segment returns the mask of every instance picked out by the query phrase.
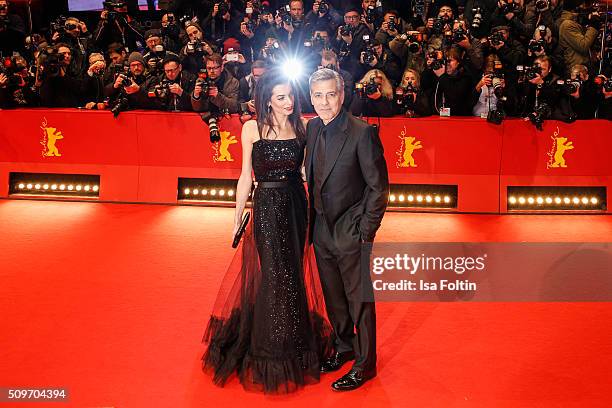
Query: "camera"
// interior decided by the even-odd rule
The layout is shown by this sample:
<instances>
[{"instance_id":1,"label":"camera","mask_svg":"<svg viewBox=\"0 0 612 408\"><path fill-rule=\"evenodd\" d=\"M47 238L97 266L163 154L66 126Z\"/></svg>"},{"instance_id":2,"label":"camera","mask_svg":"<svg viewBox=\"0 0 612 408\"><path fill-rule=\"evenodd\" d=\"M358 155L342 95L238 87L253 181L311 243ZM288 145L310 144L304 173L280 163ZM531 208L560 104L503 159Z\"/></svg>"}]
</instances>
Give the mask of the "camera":
<instances>
[{"instance_id":1,"label":"camera","mask_svg":"<svg viewBox=\"0 0 612 408\"><path fill-rule=\"evenodd\" d=\"M409 96L417 93L417 89L410 83L404 87L398 86L395 91L395 100L396 104L402 107L406 107L408 105L412 104L413 100Z\"/></svg>"},{"instance_id":2,"label":"camera","mask_svg":"<svg viewBox=\"0 0 612 408\"><path fill-rule=\"evenodd\" d=\"M41 51L39 58L40 58L40 63L42 70L42 74L43 78L49 78L58 77L61 73L63 66L64 58L63 54L58 53L56 49L52 47L47 47Z\"/></svg>"},{"instance_id":3,"label":"camera","mask_svg":"<svg viewBox=\"0 0 612 408\"><path fill-rule=\"evenodd\" d=\"M379 92L379 85L375 81L374 77L371 77L368 82L357 82L355 85L355 90L359 97L363 99L378 92Z\"/></svg>"},{"instance_id":4,"label":"camera","mask_svg":"<svg viewBox=\"0 0 612 408\"><path fill-rule=\"evenodd\" d=\"M517 12L519 7L517 3L516 3L512 0L501 0L502 6L501 4L500 10L502 15L506 15L505 14Z\"/></svg>"},{"instance_id":5,"label":"camera","mask_svg":"<svg viewBox=\"0 0 612 408\"><path fill-rule=\"evenodd\" d=\"M340 32L341 36L348 36L352 34L353 29L351 25L347 24L340 26Z\"/></svg>"},{"instance_id":6,"label":"camera","mask_svg":"<svg viewBox=\"0 0 612 408\"><path fill-rule=\"evenodd\" d=\"M323 0L319 3L319 7L318 11L319 13L324 15L328 13L330 9L330 7L328 3L324 0Z\"/></svg>"},{"instance_id":7,"label":"camera","mask_svg":"<svg viewBox=\"0 0 612 408\"><path fill-rule=\"evenodd\" d=\"M538 12L542 12L548 9L549 7L549 1L547 0L535 0L535 4L534 2L535 7Z\"/></svg>"},{"instance_id":8,"label":"camera","mask_svg":"<svg viewBox=\"0 0 612 408\"><path fill-rule=\"evenodd\" d=\"M221 139L220 133L218 125L219 117L215 116L210 112L206 112L201 115L201 119L208 125L210 142L213 143L219 142Z\"/></svg>"},{"instance_id":9,"label":"camera","mask_svg":"<svg viewBox=\"0 0 612 408\"><path fill-rule=\"evenodd\" d=\"M559 86L563 92L569 95L574 93L578 91L582 83L583 82L579 80L569 79L562 80L564 79L561 79L557 80L557 86Z\"/></svg>"},{"instance_id":10,"label":"camera","mask_svg":"<svg viewBox=\"0 0 612 408\"><path fill-rule=\"evenodd\" d=\"M376 58L376 54L374 50L370 41L370 36L368 35L363 35L364 47L364 48L361 54L362 55L363 63L370 65Z\"/></svg>"},{"instance_id":11,"label":"camera","mask_svg":"<svg viewBox=\"0 0 612 408\"><path fill-rule=\"evenodd\" d=\"M186 45L186 53L204 52L203 45L202 41L194 40L193 41L189 41Z\"/></svg>"},{"instance_id":12,"label":"camera","mask_svg":"<svg viewBox=\"0 0 612 408\"><path fill-rule=\"evenodd\" d=\"M104 1L103 4L104 9L108 11L107 17L109 21L112 21L116 19L123 12L118 12L117 9L123 8L126 6L125 2L116 0L107 0L109 1Z\"/></svg>"},{"instance_id":13,"label":"camera","mask_svg":"<svg viewBox=\"0 0 612 408\"><path fill-rule=\"evenodd\" d=\"M471 25L473 29L479 29L482 22L482 15L480 6L475 8L472 8L473 17Z\"/></svg>"},{"instance_id":14,"label":"camera","mask_svg":"<svg viewBox=\"0 0 612 408\"><path fill-rule=\"evenodd\" d=\"M375 7L373 6L368 6L366 10L365 11L365 19L367 23L371 24L375 22L376 20L377 13Z\"/></svg>"},{"instance_id":15,"label":"camera","mask_svg":"<svg viewBox=\"0 0 612 408\"><path fill-rule=\"evenodd\" d=\"M13 90L15 89L24 87L26 83L22 76L16 73L23 71L26 67L25 65L17 64L13 58L6 57L2 62L0 66L0 73L6 75L8 79L8 84L7 82L6 87Z\"/></svg>"},{"instance_id":16,"label":"camera","mask_svg":"<svg viewBox=\"0 0 612 408\"><path fill-rule=\"evenodd\" d=\"M533 65L525 67L521 65L517 66L516 68L519 73L519 81L530 80L534 79L538 76L542 76L542 70L538 63Z\"/></svg>"},{"instance_id":17,"label":"camera","mask_svg":"<svg viewBox=\"0 0 612 408\"><path fill-rule=\"evenodd\" d=\"M426 7L426 1L424 0L414 0L413 3L413 12L415 16L420 16L422 19L425 15Z\"/></svg>"},{"instance_id":18,"label":"camera","mask_svg":"<svg viewBox=\"0 0 612 408\"><path fill-rule=\"evenodd\" d=\"M282 23L289 25L290 25L294 22L290 13L290 7L291 6L287 5L285 7L281 7L281 8L277 10L277 15L281 17Z\"/></svg>"},{"instance_id":19,"label":"camera","mask_svg":"<svg viewBox=\"0 0 612 408\"><path fill-rule=\"evenodd\" d=\"M256 25L254 21L250 19L245 23L246 25L246 29L250 32L254 33L256 28Z\"/></svg>"},{"instance_id":20,"label":"camera","mask_svg":"<svg viewBox=\"0 0 612 408\"><path fill-rule=\"evenodd\" d=\"M551 112L549 105L545 103L537 104L534 111L529 114L528 118L532 124L533 123L538 130L543 130L543 126L544 120L550 116Z\"/></svg>"},{"instance_id":21,"label":"camera","mask_svg":"<svg viewBox=\"0 0 612 408\"><path fill-rule=\"evenodd\" d=\"M445 25L446 25L446 20L443 19L439 17L437 17L433 19L433 23L432 30L434 33L442 33Z\"/></svg>"},{"instance_id":22,"label":"camera","mask_svg":"<svg viewBox=\"0 0 612 408\"><path fill-rule=\"evenodd\" d=\"M148 97L161 99L163 100L168 98L170 93L169 87L172 82L166 78L163 78L160 82L148 90Z\"/></svg>"},{"instance_id":23,"label":"camera","mask_svg":"<svg viewBox=\"0 0 612 408\"><path fill-rule=\"evenodd\" d=\"M202 88L202 95L203 95L207 96L210 88L214 86L214 85L213 81L209 78L207 70L203 68L199 70L195 84L195 86L201 86Z\"/></svg>"},{"instance_id":24,"label":"camera","mask_svg":"<svg viewBox=\"0 0 612 408\"><path fill-rule=\"evenodd\" d=\"M391 15L390 17L389 15L388 30L389 31L399 31L397 21L396 23L395 16Z\"/></svg>"},{"instance_id":25,"label":"camera","mask_svg":"<svg viewBox=\"0 0 612 408\"><path fill-rule=\"evenodd\" d=\"M193 24L197 24L199 21L198 16L184 15L179 18L179 22L186 28L191 25Z\"/></svg>"},{"instance_id":26,"label":"camera","mask_svg":"<svg viewBox=\"0 0 612 408\"><path fill-rule=\"evenodd\" d=\"M129 109L129 101L126 93L124 89L121 89L115 101L111 107L110 110L115 118L122 112L123 112Z\"/></svg>"},{"instance_id":27,"label":"camera","mask_svg":"<svg viewBox=\"0 0 612 408\"><path fill-rule=\"evenodd\" d=\"M440 69L446 65L446 60L443 52L441 51L433 51L428 53L428 57L434 60L431 64L431 69L435 71Z\"/></svg>"},{"instance_id":28,"label":"camera","mask_svg":"<svg viewBox=\"0 0 612 408\"><path fill-rule=\"evenodd\" d=\"M528 45L528 49L533 53L538 52L542 52L544 49L545 45L545 41L542 39L539 40L531 39Z\"/></svg>"},{"instance_id":29,"label":"camera","mask_svg":"<svg viewBox=\"0 0 612 408\"><path fill-rule=\"evenodd\" d=\"M505 42L505 39L501 31L496 31L488 37L488 40L491 45L496 46L500 45L503 42Z\"/></svg>"},{"instance_id":30,"label":"camera","mask_svg":"<svg viewBox=\"0 0 612 408\"><path fill-rule=\"evenodd\" d=\"M305 41L304 44L305 47L310 47L317 52L323 50L325 47L325 40L318 34Z\"/></svg>"},{"instance_id":31,"label":"camera","mask_svg":"<svg viewBox=\"0 0 612 408\"><path fill-rule=\"evenodd\" d=\"M458 28L452 31L452 42L454 43L458 43L462 41L466 38L467 38L467 31L462 28L463 27L458 27Z\"/></svg>"},{"instance_id":32,"label":"camera","mask_svg":"<svg viewBox=\"0 0 612 408\"><path fill-rule=\"evenodd\" d=\"M505 118L505 112L501 109L497 108L499 109L491 110L489 111L486 118L487 122L499 125L502 123Z\"/></svg>"},{"instance_id":33,"label":"camera","mask_svg":"<svg viewBox=\"0 0 612 408\"><path fill-rule=\"evenodd\" d=\"M266 46L262 49L265 59L269 60L273 62L277 60L278 55L280 51L280 44L276 41L274 41L271 45L267 46Z\"/></svg>"},{"instance_id":34,"label":"camera","mask_svg":"<svg viewBox=\"0 0 612 408\"><path fill-rule=\"evenodd\" d=\"M395 38L405 42L410 52L415 53L419 52L421 48L421 45L427 41L427 35L417 31L410 31L400 35Z\"/></svg>"},{"instance_id":35,"label":"camera","mask_svg":"<svg viewBox=\"0 0 612 408\"><path fill-rule=\"evenodd\" d=\"M50 22L50 31L52 34L56 32L60 33L60 35L64 34L65 33L66 25L67 18L64 16L59 16L58 18Z\"/></svg>"}]
</instances>

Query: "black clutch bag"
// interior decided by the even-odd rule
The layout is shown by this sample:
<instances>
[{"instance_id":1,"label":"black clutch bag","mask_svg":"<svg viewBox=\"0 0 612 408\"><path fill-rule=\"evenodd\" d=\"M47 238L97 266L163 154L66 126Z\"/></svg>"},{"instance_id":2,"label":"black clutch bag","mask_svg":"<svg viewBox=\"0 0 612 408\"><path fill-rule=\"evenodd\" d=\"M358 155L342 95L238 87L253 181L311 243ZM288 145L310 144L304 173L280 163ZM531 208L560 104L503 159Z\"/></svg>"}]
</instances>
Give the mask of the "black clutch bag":
<instances>
[{"instance_id":1,"label":"black clutch bag","mask_svg":"<svg viewBox=\"0 0 612 408\"><path fill-rule=\"evenodd\" d=\"M237 232L236 233L233 240L232 247L232 248L236 248L238 245L245 231L247 225L250 218L250 212L247 212L243 217L242 221Z\"/></svg>"}]
</instances>

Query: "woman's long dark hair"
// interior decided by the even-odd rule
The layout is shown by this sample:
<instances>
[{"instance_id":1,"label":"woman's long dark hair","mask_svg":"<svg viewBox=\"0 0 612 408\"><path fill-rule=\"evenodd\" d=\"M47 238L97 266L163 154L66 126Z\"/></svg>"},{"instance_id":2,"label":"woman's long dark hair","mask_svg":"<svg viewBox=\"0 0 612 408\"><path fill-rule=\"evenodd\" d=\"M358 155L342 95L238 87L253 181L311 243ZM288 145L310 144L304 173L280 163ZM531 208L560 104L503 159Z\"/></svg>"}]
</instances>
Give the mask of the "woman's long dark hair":
<instances>
[{"instance_id":1,"label":"woman's long dark hair","mask_svg":"<svg viewBox=\"0 0 612 408\"><path fill-rule=\"evenodd\" d=\"M274 129L273 114L271 110L267 107L271 100L273 88L278 85L288 84L291 88L294 99L293 112L289 115L288 120L300 144L304 144L306 133L304 125L301 119L301 108L297 88L279 68L271 68L259 79L256 85L254 99L255 101L256 115L259 133L262 139L269 139L270 132L277 133ZM263 130L266 125L267 129L264 135Z\"/></svg>"}]
</instances>

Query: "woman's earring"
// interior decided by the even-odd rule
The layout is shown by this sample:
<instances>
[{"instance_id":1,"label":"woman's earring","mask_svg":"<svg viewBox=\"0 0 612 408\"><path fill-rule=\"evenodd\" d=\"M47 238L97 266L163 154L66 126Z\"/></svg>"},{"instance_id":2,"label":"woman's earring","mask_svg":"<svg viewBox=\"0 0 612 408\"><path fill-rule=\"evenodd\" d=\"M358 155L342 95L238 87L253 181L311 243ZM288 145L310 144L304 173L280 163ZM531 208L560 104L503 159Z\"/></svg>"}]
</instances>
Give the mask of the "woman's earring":
<instances>
[{"instance_id":1,"label":"woman's earring","mask_svg":"<svg viewBox=\"0 0 612 408\"><path fill-rule=\"evenodd\" d=\"M268 112L271 112L272 109L270 104L268 104Z\"/></svg>"}]
</instances>

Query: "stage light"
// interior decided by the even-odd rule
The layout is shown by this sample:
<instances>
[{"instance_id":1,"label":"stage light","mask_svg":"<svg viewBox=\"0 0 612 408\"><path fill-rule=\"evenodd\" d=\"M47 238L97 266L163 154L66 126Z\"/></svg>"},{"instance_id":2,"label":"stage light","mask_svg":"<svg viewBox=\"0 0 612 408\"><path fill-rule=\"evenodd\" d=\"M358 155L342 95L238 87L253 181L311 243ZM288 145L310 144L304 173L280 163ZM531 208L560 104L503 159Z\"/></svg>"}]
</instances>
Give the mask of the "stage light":
<instances>
[{"instance_id":1,"label":"stage light","mask_svg":"<svg viewBox=\"0 0 612 408\"><path fill-rule=\"evenodd\" d=\"M425 199L426 199L426 202L430 203L434 200L433 199L430 195L427 195Z\"/></svg>"},{"instance_id":2,"label":"stage light","mask_svg":"<svg viewBox=\"0 0 612 408\"><path fill-rule=\"evenodd\" d=\"M79 191L83 190L82 189L82 184L81 186L80 184L76 186L76 190Z\"/></svg>"},{"instance_id":3,"label":"stage light","mask_svg":"<svg viewBox=\"0 0 612 408\"><path fill-rule=\"evenodd\" d=\"M18 185L19 190L20 189L24 189L25 188L25 184L21 183Z\"/></svg>"},{"instance_id":4,"label":"stage light","mask_svg":"<svg viewBox=\"0 0 612 408\"><path fill-rule=\"evenodd\" d=\"M32 189L33 187L34 186L30 183L28 183L26 187L28 188L26 189Z\"/></svg>"},{"instance_id":5,"label":"stage light","mask_svg":"<svg viewBox=\"0 0 612 408\"><path fill-rule=\"evenodd\" d=\"M510 196L508 200L509 203L512 204L516 204L517 200L516 197L512 196Z\"/></svg>"},{"instance_id":6,"label":"stage light","mask_svg":"<svg viewBox=\"0 0 612 408\"><path fill-rule=\"evenodd\" d=\"M607 211L606 200L607 192L605 187L545 186L539 187L531 186L510 186L507 188L508 206L508 211L533 211L542 212L551 211L555 212L562 211ZM512 199L516 197L520 197L516 202Z\"/></svg>"},{"instance_id":7,"label":"stage light","mask_svg":"<svg viewBox=\"0 0 612 408\"><path fill-rule=\"evenodd\" d=\"M99 191L99 187L100 186L97 185L93 186L93 190L94 192L98 192Z\"/></svg>"},{"instance_id":8,"label":"stage light","mask_svg":"<svg viewBox=\"0 0 612 408\"><path fill-rule=\"evenodd\" d=\"M234 190L229 190L228 192L228 196L231 197L233 197L235 193Z\"/></svg>"},{"instance_id":9,"label":"stage light","mask_svg":"<svg viewBox=\"0 0 612 408\"><path fill-rule=\"evenodd\" d=\"M543 197L537 197L536 200L537 204L541 205L545 202L544 201Z\"/></svg>"},{"instance_id":10,"label":"stage light","mask_svg":"<svg viewBox=\"0 0 612 408\"><path fill-rule=\"evenodd\" d=\"M597 205L599 201L598 200L596 197L592 197L590 201L592 205Z\"/></svg>"},{"instance_id":11,"label":"stage light","mask_svg":"<svg viewBox=\"0 0 612 408\"><path fill-rule=\"evenodd\" d=\"M193 189L193 195L198 195L199 193L199 189L195 188L197 189Z\"/></svg>"},{"instance_id":12,"label":"stage light","mask_svg":"<svg viewBox=\"0 0 612 408\"><path fill-rule=\"evenodd\" d=\"M411 203L414 202L414 197L411 193L410 196L409 194L407 198L409 203L410 201Z\"/></svg>"},{"instance_id":13,"label":"stage light","mask_svg":"<svg viewBox=\"0 0 612 408\"><path fill-rule=\"evenodd\" d=\"M568 197L564 197L563 202L565 202L563 203L567 205L571 204L571 199Z\"/></svg>"},{"instance_id":14,"label":"stage light","mask_svg":"<svg viewBox=\"0 0 612 408\"><path fill-rule=\"evenodd\" d=\"M589 201L590 200L586 197L583 197L581 200L582 204L584 205L588 205Z\"/></svg>"},{"instance_id":15,"label":"stage light","mask_svg":"<svg viewBox=\"0 0 612 408\"><path fill-rule=\"evenodd\" d=\"M449 196L445 196L444 199L444 203L448 203L447 204L451 202L451 198Z\"/></svg>"},{"instance_id":16,"label":"stage light","mask_svg":"<svg viewBox=\"0 0 612 408\"><path fill-rule=\"evenodd\" d=\"M549 205L553 203L553 201L552 197L546 197L545 201L547 205L548 203Z\"/></svg>"},{"instance_id":17,"label":"stage light","mask_svg":"<svg viewBox=\"0 0 612 408\"><path fill-rule=\"evenodd\" d=\"M216 189L212 189L210 192L211 196L216 196L217 192Z\"/></svg>"},{"instance_id":18,"label":"stage light","mask_svg":"<svg viewBox=\"0 0 612 408\"><path fill-rule=\"evenodd\" d=\"M99 182L99 176L91 175L67 174L41 173L29 173L11 172L9 175L9 196L16 195L24 195L51 196L60 198L73 197L79 197L88 198L92 196L90 192L90 182L94 181ZM74 188L72 183L69 185L68 181L73 181L75 180L83 182L83 185L88 185L85 194L78 195L73 192Z\"/></svg>"},{"instance_id":19,"label":"stage light","mask_svg":"<svg viewBox=\"0 0 612 408\"><path fill-rule=\"evenodd\" d=\"M44 190L48 190L49 188L49 184L44 184L43 187Z\"/></svg>"},{"instance_id":20,"label":"stage light","mask_svg":"<svg viewBox=\"0 0 612 408\"><path fill-rule=\"evenodd\" d=\"M389 197L390 202L395 202L396 200L396 196L393 194L392 193Z\"/></svg>"},{"instance_id":21,"label":"stage light","mask_svg":"<svg viewBox=\"0 0 612 408\"><path fill-rule=\"evenodd\" d=\"M58 187L57 184L53 184L52 186L51 184L51 190L57 190Z\"/></svg>"},{"instance_id":22,"label":"stage light","mask_svg":"<svg viewBox=\"0 0 612 408\"><path fill-rule=\"evenodd\" d=\"M72 185L68 185L68 189L69 191L73 191L74 190L74 186Z\"/></svg>"},{"instance_id":23,"label":"stage light","mask_svg":"<svg viewBox=\"0 0 612 408\"><path fill-rule=\"evenodd\" d=\"M203 196L207 196L208 194L208 190L206 189L202 189L202 192L201 192Z\"/></svg>"},{"instance_id":24,"label":"stage light","mask_svg":"<svg viewBox=\"0 0 612 408\"><path fill-rule=\"evenodd\" d=\"M577 197L573 197L572 201L574 205L576 205L580 204L580 199Z\"/></svg>"},{"instance_id":25,"label":"stage light","mask_svg":"<svg viewBox=\"0 0 612 408\"><path fill-rule=\"evenodd\" d=\"M526 199L523 197L519 197L518 201L521 205L526 203Z\"/></svg>"},{"instance_id":26,"label":"stage light","mask_svg":"<svg viewBox=\"0 0 612 408\"><path fill-rule=\"evenodd\" d=\"M88 192L89 190L90 192L91 187L88 185L87 184L84 188L84 190Z\"/></svg>"},{"instance_id":27,"label":"stage light","mask_svg":"<svg viewBox=\"0 0 612 408\"><path fill-rule=\"evenodd\" d=\"M62 192L63 191L66 189L66 185L64 184L60 184L59 188Z\"/></svg>"},{"instance_id":28,"label":"stage light","mask_svg":"<svg viewBox=\"0 0 612 408\"><path fill-rule=\"evenodd\" d=\"M441 197L436 195L435 198L435 202L437 203L441 203L442 200Z\"/></svg>"},{"instance_id":29,"label":"stage light","mask_svg":"<svg viewBox=\"0 0 612 408\"><path fill-rule=\"evenodd\" d=\"M562 201L561 197L555 197L555 204L561 204L562 202Z\"/></svg>"},{"instance_id":30,"label":"stage light","mask_svg":"<svg viewBox=\"0 0 612 408\"><path fill-rule=\"evenodd\" d=\"M453 185L435 185L413 184L392 184L390 188L388 209L407 209L416 208L428 210L448 210L456 206L452 206L450 202L456 202L457 186Z\"/></svg>"},{"instance_id":31,"label":"stage light","mask_svg":"<svg viewBox=\"0 0 612 408\"><path fill-rule=\"evenodd\" d=\"M417 195L416 199L417 201L417 202L421 203L423 200L423 196L421 195Z\"/></svg>"},{"instance_id":32,"label":"stage light","mask_svg":"<svg viewBox=\"0 0 612 408\"><path fill-rule=\"evenodd\" d=\"M530 204L534 204L535 200L533 197L528 197L527 202Z\"/></svg>"},{"instance_id":33,"label":"stage light","mask_svg":"<svg viewBox=\"0 0 612 408\"><path fill-rule=\"evenodd\" d=\"M399 201L402 202L406 201L405 200L405 197L402 193L399 197Z\"/></svg>"},{"instance_id":34,"label":"stage light","mask_svg":"<svg viewBox=\"0 0 612 408\"><path fill-rule=\"evenodd\" d=\"M219 196L222 197L226 196L225 195L225 190L223 189L222 188L219 192Z\"/></svg>"}]
</instances>

